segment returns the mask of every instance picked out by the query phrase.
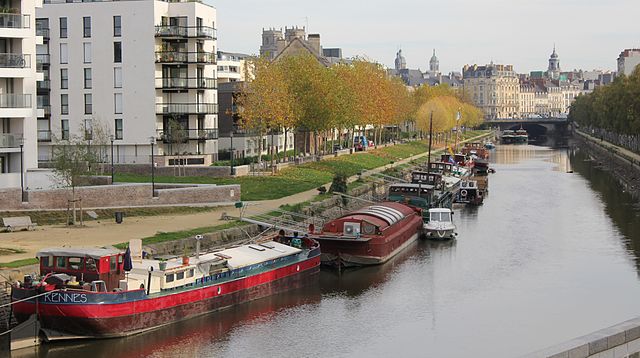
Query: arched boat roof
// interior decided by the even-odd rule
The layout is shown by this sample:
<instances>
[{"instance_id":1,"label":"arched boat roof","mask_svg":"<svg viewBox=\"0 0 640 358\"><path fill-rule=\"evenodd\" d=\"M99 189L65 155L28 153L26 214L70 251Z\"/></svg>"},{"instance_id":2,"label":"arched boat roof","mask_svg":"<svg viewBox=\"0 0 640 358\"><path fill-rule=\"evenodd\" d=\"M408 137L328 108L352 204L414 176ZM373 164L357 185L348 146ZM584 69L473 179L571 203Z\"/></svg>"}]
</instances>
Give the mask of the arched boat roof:
<instances>
[{"instance_id":1,"label":"arched boat roof","mask_svg":"<svg viewBox=\"0 0 640 358\"><path fill-rule=\"evenodd\" d=\"M121 253L121 251L115 249L103 248L70 248L64 247L62 248L51 248L43 249L37 252L36 257L56 256L61 257L81 257L88 258L99 259L106 256L112 256Z\"/></svg>"},{"instance_id":2,"label":"arched boat roof","mask_svg":"<svg viewBox=\"0 0 640 358\"><path fill-rule=\"evenodd\" d=\"M380 219L386 222L390 226L391 226L403 219L406 215L404 213L397 209L387 205L373 205L354 212L350 215L369 215Z\"/></svg>"}]
</instances>

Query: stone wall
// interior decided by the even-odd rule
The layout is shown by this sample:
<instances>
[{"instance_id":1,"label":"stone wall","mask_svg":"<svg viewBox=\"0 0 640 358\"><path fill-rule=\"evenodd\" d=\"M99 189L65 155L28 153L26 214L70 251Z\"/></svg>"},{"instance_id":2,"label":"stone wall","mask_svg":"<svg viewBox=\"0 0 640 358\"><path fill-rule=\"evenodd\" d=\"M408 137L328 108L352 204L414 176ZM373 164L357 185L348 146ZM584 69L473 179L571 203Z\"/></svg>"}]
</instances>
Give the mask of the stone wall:
<instances>
[{"instance_id":1,"label":"stone wall","mask_svg":"<svg viewBox=\"0 0 640 358\"><path fill-rule=\"evenodd\" d=\"M155 168L155 176L176 176L179 172L181 176L196 176L219 177L230 177L230 166L198 166L168 167L159 166ZM150 164L115 164L114 169L115 173L124 173L151 176L151 169ZM104 164L103 167L105 173L110 173L111 168L110 164Z\"/></svg>"},{"instance_id":2,"label":"stone wall","mask_svg":"<svg viewBox=\"0 0 640 358\"><path fill-rule=\"evenodd\" d=\"M201 185L183 184L168 185L158 184L156 190L157 196L153 199L151 184L127 184L81 187L76 187L76 198L82 198L82 208L95 208L145 206L228 203L240 201L240 185ZM21 192L19 188L0 190L0 210L45 210L66 209L68 200L72 198L71 189L35 190L28 191L28 202L21 204Z\"/></svg>"}]
</instances>

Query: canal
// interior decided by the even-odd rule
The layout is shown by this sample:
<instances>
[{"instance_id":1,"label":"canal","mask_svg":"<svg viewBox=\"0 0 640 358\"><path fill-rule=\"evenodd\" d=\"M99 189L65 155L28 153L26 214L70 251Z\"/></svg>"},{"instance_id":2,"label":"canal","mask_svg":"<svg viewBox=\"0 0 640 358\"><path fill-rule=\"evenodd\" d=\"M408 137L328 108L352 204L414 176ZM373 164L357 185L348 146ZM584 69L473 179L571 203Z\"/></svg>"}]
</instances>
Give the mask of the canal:
<instances>
[{"instance_id":1,"label":"canal","mask_svg":"<svg viewBox=\"0 0 640 358\"><path fill-rule=\"evenodd\" d=\"M490 176L490 193L482 207L457 209L455 215L459 236L456 241L444 243L419 242L385 265L348 272L340 276L331 272L322 272L316 281L301 289L173 325L147 334L121 339L47 345L41 348L40 355L50 357L281 357L513 357L565 341L640 315L640 287L638 258L640 254L640 218L630 196L623 192L609 173L579 150L529 146L499 146L492 154L492 165L497 171Z\"/></svg>"}]
</instances>

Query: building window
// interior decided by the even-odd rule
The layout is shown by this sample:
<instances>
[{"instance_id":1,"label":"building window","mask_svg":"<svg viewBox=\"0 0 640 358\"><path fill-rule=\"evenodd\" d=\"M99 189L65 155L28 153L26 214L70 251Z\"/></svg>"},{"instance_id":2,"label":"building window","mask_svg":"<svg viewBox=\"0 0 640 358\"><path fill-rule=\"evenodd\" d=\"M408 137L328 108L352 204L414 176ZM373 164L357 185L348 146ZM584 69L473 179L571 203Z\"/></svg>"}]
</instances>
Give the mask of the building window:
<instances>
[{"instance_id":1,"label":"building window","mask_svg":"<svg viewBox=\"0 0 640 358\"><path fill-rule=\"evenodd\" d=\"M115 121L115 139L120 140L124 139L123 138L123 119L121 118L116 118Z\"/></svg>"},{"instance_id":2,"label":"building window","mask_svg":"<svg viewBox=\"0 0 640 358\"><path fill-rule=\"evenodd\" d=\"M63 64L67 64L68 62L68 44L64 43L61 43L60 46L60 63Z\"/></svg>"},{"instance_id":3,"label":"building window","mask_svg":"<svg viewBox=\"0 0 640 358\"><path fill-rule=\"evenodd\" d=\"M121 93L117 93L115 94L114 95L114 110L115 114L122 114L122 95Z\"/></svg>"},{"instance_id":4,"label":"building window","mask_svg":"<svg viewBox=\"0 0 640 358\"><path fill-rule=\"evenodd\" d=\"M84 94L84 102L85 114L92 114L92 94Z\"/></svg>"},{"instance_id":5,"label":"building window","mask_svg":"<svg viewBox=\"0 0 640 358\"><path fill-rule=\"evenodd\" d=\"M84 63L91 63L92 61L92 50L91 43L83 43L83 53Z\"/></svg>"},{"instance_id":6,"label":"building window","mask_svg":"<svg viewBox=\"0 0 640 358\"><path fill-rule=\"evenodd\" d=\"M118 67L114 68L114 88L122 88L122 68Z\"/></svg>"},{"instance_id":7,"label":"building window","mask_svg":"<svg viewBox=\"0 0 640 358\"><path fill-rule=\"evenodd\" d=\"M62 89L68 89L68 69L64 68L62 69L60 69L60 74L61 78L60 87Z\"/></svg>"},{"instance_id":8,"label":"building window","mask_svg":"<svg viewBox=\"0 0 640 358\"><path fill-rule=\"evenodd\" d=\"M68 98L68 94L61 94L61 114L64 115L68 115L69 113Z\"/></svg>"},{"instance_id":9,"label":"building window","mask_svg":"<svg viewBox=\"0 0 640 358\"><path fill-rule=\"evenodd\" d=\"M83 37L87 38L91 37L91 17L83 17Z\"/></svg>"},{"instance_id":10,"label":"building window","mask_svg":"<svg viewBox=\"0 0 640 358\"><path fill-rule=\"evenodd\" d=\"M121 16L114 16L113 19L113 36L116 37L120 37L121 35Z\"/></svg>"},{"instance_id":11,"label":"building window","mask_svg":"<svg viewBox=\"0 0 640 358\"><path fill-rule=\"evenodd\" d=\"M92 119L88 118L87 118L85 119L84 120L84 130L85 140L92 140L93 133L92 128Z\"/></svg>"},{"instance_id":12,"label":"building window","mask_svg":"<svg viewBox=\"0 0 640 358\"><path fill-rule=\"evenodd\" d=\"M60 38L67 38L67 18L65 17L61 17L59 18L60 30Z\"/></svg>"},{"instance_id":13,"label":"building window","mask_svg":"<svg viewBox=\"0 0 640 358\"><path fill-rule=\"evenodd\" d=\"M121 42L114 42L114 62L117 63L121 63L122 61L122 47Z\"/></svg>"},{"instance_id":14,"label":"building window","mask_svg":"<svg viewBox=\"0 0 640 358\"><path fill-rule=\"evenodd\" d=\"M61 136L63 140L69 140L69 121L66 119L62 119L61 122Z\"/></svg>"},{"instance_id":15,"label":"building window","mask_svg":"<svg viewBox=\"0 0 640 358\"><path fill-rule=\"evenodd\" d=\"M87 89L91 89L92 87L92 69L90 68L85 68L84 71L84 88Z\"/></svg>"}]
</instances>

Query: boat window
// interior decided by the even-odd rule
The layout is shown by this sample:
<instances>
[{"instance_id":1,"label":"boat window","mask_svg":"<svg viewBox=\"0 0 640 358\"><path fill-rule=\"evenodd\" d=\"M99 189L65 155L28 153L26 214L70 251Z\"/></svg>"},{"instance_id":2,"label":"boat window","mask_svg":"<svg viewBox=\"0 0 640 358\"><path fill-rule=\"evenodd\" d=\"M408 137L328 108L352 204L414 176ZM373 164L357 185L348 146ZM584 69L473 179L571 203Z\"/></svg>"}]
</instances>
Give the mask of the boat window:
<instances>
[{"instance_id":1,"label":"boat window","mask_svg":"<svg viewBox=\"0 0 640 358\"><path fill-rule=\"evenodd\" d=\"M92 258L87 258L85 264L86 262L86 270L89 271L93 272L97 271L96 266L95 260Z\"/></svg>"},{"instance_id":2,"label":"boat window","mask_svg":"<svg viewBox=\"0 0 640 358\"><path fill-rule=\"evenodd\" d=\"M438 212L431 212L430 215L430 221L440 221L440 213Z\"/></svg>"},{"instance_id":3,"label":"boat window","mask_svg":"<svg viewBox=\"0 0 640 358\"><path fill-rule=\"evenodd\" d=\"M61 268L66 268L66 258L64 257L56 257L56 267Z\"/></svg>"},{"instance_id":4,"label":"boat window","mask_svg":"<svg viewBox=\"0 0 640 358\"><path fill-rule=\"evenodd\" d=\"M441 220L439 221L444 222L449 222L451 221L449 213L441 213Z\"/></svg>"},{"instance_id":5,"label":"boat window","mask_svg":"<svg viewBox=\"0 0 640 358\"><path fill-rule=\"evenodd\" d=\"M46 256L40 258L40 261L43 267L52 267L54 262L53 257L54 256Z\"/></svg>"},{"instance_id":6,"label":"boat window","mask_svg":"<svg viewBox=\"0 0 640 358\"><path fill-rule=\"evenodd\" d=\"M118 255L118 264L122 264L123 262L123 257L122 255Z\"/></svg>"},{"instance_id":7,"label":"boat window","mask_svg":"<svg viewBox=\"0 0 640 358\"><path fill-rule=\"evenodd\" d=\"M194 269L190 269L186 271L186 277L189 278L194 276Z\"/></svg>"},{"instance_id":8,"label":"boat window","mask_svg":"<svg viewBox=\"0 0 640 358\"><path fill-rule=\"evenodd\" d=\"M83 258L77 257L69 257L68 259L69 267L70 269L75 270L82 270L83 268Z\"/></svg>"},{"instance_id":9,"label":"boat window","mask_svg":"<svg viewBox=\"0 0 640 358\"><path fill-rule=\"evenodd\" d=\"M176 280L180 280L184 279L185 273L184 271L181 271L176 273Z\"/></svg>"},{"instance_id":10,"label":"boat window","mask_svg":"<svg viewBox=\"0 0 640 358\"><path fill-rule=\"evenodd\" d=\"M116 256L111 256L110 259L110 269L111 271L115 271L117 267L116 260Z\"/></svg>"},{"instance_id":11,"label":"boat window","mask_svg":"<svg viewBox=\"0 0 640 358\"><path fill-rule=\"evenodd\" d=\"M165 277L165 282L168 283L173 282L174 280L174 274L172 273L170 274L166 274Z\"/></svg>"}]
</instances>

